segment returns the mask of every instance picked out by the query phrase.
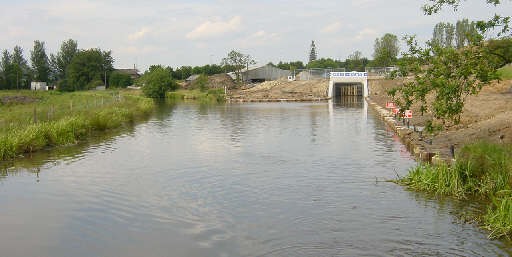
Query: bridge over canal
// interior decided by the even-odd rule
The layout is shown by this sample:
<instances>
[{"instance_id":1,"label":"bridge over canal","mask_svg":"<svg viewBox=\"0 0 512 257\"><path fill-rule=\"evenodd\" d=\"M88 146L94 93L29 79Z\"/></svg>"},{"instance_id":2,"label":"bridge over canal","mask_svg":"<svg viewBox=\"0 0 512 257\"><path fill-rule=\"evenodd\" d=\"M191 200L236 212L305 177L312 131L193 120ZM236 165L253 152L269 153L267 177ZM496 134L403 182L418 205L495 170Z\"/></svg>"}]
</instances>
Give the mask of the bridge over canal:
<instances>
[{"instance_id":1,"label":"bridge over canal","mask_svg":"<svg viewBox=\"0 0 512 257\"><path fill-rule=\"evenodd\" d=\"M336 99L342 96L359 96L368 97L369 92L368 87L368 72L331 72L328 92L328 96L332 99Z\"/></svg>"}]
</instances>

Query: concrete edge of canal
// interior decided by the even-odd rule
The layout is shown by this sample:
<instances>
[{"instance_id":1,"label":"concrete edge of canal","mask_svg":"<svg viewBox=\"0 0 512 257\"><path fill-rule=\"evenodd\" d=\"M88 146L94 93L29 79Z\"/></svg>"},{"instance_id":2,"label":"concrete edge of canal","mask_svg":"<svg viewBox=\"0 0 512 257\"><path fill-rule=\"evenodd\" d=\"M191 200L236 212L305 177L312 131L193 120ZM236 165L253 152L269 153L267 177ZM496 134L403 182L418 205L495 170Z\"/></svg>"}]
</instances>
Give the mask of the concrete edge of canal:
<instances>
[{"instance_id":1,"label":"concrete edge of canal","mask_svg":"<svg viewBox=\"0 0 512 257\"><path fill-rule=\"evenodd\" d=\"M452 158L443 158L440 154L433 152L427 150L423 145L425 142L418 132L411 128L406 126L400 125L398 121L391 110L383 108L369 98L365 98L369 105L378 113L380 117L395 133L400 139L407 149L416 160L422 162L428 162L433 164L448 163L452 163L456 160Z\"/></svg>"}]
</instances>

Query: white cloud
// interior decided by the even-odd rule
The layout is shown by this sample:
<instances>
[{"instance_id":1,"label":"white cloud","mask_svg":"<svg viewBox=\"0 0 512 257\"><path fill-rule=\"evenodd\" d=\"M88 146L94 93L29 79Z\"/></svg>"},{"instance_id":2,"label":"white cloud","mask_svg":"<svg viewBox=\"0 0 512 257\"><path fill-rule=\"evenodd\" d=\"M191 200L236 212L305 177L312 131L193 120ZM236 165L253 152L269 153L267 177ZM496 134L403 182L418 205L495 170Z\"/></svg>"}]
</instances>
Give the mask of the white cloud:
<instances>
[{"instance_id":1,"label":"white cloud","mask_svg":"<svg viewBox=\"0 0 512 257\"><path fill-rule=\"evenodd\" d=\"M163 52L167 51L166 50L166 48L157 46L149 45L145 45L147 46L136 47L138 46L123 46L118 49L119 53L135 55L139 55Z\"/></svg>"},{"instance_id":2,"label":"white cloud","mask_svg":"<svg viewBox=\"0 0 512 257\"><path fill-rule=\"evenodd\" d=\"M377 36L378 33L374 30L369 28L365 28L359 32L355 38L357 40L365 39L366 38L373 37Z\"/></svg>"},{"instance_id":3,"label":"white cloud","mask_svg":"<svg viewBox=\"0 0 512 257\"><path fill-rule=\"evenodd\" d=\"M263 46L269 44L274 43L279 40L279 35L276 33L268 33L263 30L254 33L245 38L242 39L237 42L240 47L244 48L248 48L258 46Z\"/></svg>"},{"instance_id":4,"label":"white cloud","mask_svg":"<svg viewBox=\"0 0 512 257\"><path fill-rule=\"evenodd\" d=\"M338 22L335 22L326 26L320 30L321 33L325 33L325 34L337 32L342 27L342 23L340 21L336 21Z\"/></svg>"},{"instance_id":5,"label":"white cloud","mask_svg":"<svg viewBox=\"0 0 512 257\"><path fill-rule=\"evenodd\" d=\"M142 38L151 30L148 28L142 28L142 29L136 32L129 35L128 36L129 39L132 40L137 40Z\"/></svg>"},{"instance_id":6,"label":"white cloud","mask_svg":"<svg viewBox=\"0 0 512 257\"><path fill-rule=\"evenodd\" d=\"M242 24L240 16L235 16L230 20L226 22L222 21L208 21L201 24L192 31L187 34L185 38L192 39L201 39L218 37L230 32L238 31Z\"/></svg>"}]
</instances>

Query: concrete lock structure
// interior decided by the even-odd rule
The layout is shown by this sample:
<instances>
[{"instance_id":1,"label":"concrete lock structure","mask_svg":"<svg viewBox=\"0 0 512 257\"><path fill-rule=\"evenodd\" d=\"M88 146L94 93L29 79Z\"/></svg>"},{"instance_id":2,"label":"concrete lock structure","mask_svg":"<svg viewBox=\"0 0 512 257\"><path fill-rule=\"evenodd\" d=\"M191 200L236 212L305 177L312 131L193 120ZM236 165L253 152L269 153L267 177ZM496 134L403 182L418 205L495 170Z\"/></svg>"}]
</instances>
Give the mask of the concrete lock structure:
<instances>
[{"instance_id":1,"label":"concrete lock structure","mask_svg":"<svg viewBox=\"0 0 512 257\"><path fill-rule=\"evenodd\" d=\"M368 73L364 72L331 72L328 93L328 97L332 99L347 95L352 96L359 96L368 97L369 93L368 88L368 80L367 82Z\"/></svg>"}]
</instances>

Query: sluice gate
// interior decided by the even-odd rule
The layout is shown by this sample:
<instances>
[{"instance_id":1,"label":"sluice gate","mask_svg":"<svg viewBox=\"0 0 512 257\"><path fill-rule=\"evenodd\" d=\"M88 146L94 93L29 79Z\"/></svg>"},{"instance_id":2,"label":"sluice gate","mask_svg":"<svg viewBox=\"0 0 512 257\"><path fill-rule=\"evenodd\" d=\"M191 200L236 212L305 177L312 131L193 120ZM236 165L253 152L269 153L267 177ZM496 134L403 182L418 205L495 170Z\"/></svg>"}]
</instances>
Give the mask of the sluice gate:
<instances>
[{"instance_id":1,"label":"sluice gate","mask_svg":"<svg viewBox=\"0 0 512 257\"><path fill-rule=\"evenodd\" d=\"M361 84L351 84L337 83L334 85L335 89L335 96L333 97L337 98L345 96L363 96L363 85Z\"/></svg>"}]
</instances>

